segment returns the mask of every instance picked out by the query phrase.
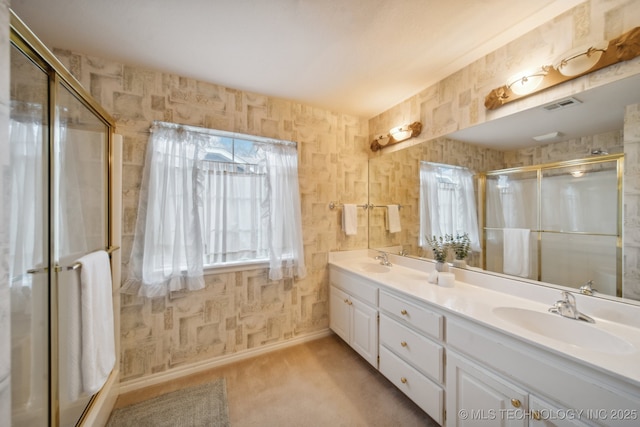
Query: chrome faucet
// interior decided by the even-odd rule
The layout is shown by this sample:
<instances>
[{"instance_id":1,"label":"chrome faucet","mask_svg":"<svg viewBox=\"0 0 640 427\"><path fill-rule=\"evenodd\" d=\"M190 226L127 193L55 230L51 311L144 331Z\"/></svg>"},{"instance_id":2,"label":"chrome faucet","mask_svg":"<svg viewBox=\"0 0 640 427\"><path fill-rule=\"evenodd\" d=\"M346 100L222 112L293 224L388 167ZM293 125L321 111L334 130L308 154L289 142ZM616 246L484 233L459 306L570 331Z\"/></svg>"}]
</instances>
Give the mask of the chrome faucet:
<instances>
[{"instance_id":1,"label":"chrome faucet","mask_svg":"<svg viewBox=\"0 0 640 427\"><path fill-rule=\"evenodd\" d=\"M587 282L579 288L580 293L586 295L591 296L597 291L593 286L593 280L590 280Z\"/></svg>"},{"instance_id":2,"label":"chrome faucet","mask_svg":"<svg viewBox=\"0 0 640 427\"><path fill-rule=\"evenodd\" d=\"M408 251L405 249L401 248L398 254L401 256L408 256Z\"/></svg>"},{"instance_id":3,"label":"chrome faucet","mask_svg":"<svg viewBox=\"0 0 640 427\"><path fill-rule=\"evenodd\" d=\"M389 262L387 253L385 252L379 252L379 256L378 254L375 258L376 260L380 260L380 264L383 265L387 266L391 266L393 265Z\"/></svg>"},{"instance_id":4,"label":"chrome faucet","mask_svg":"<svg viewBox=\"0 0 640 427\"><path fill-rule=\"evenodd\" d=\"M563 291L562 294L563 299L559 300L547 311L558 314L564 317L571 318L577 320L581 320L586 321L590 323L595 323L594 319L578 311L576 303L575 296L567 291Z\"/></svg>"}]
</instances>

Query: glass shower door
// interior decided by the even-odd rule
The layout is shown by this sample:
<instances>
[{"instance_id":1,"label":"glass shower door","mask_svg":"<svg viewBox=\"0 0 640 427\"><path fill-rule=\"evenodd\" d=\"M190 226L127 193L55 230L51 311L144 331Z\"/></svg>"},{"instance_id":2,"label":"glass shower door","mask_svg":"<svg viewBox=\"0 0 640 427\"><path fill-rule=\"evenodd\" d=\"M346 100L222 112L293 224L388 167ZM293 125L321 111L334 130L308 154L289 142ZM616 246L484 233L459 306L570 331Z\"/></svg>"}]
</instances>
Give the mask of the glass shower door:
<instances>
[{"instance_id":1,"label":"glass shower door","mask_svg":"<svg viewBox=\"0 0 640 427\"><path fill-rule=\"evenodd\" d=\"M11 305L11 335L12 415L13 425L26 426L49 426L49 295L51 276L49 249L49 140L49 77L42 67L34 62L12 45L11 52L11 102L10 125L11 177L10 245Z\"/></svg>"},{"instance_id":2,"label":"glass shower door","mask_svg":"<svg viewBox=\"0 0 640 427\"><path fill-rule=\"evenodd\" d=\"M93 251L105 249L108 245L107 189L108 169L108 126L88 108L63 83L58 83L56 92L57 126L53 180L54 184L53 235L53 261L61 267L57 276L58 304L58 341L60 426L75 425L82 415L92 396L81 392L82 377L80 363L81 345L79 288L81 268L75 268L77 259Z\"/></svg>"}]
</instances>

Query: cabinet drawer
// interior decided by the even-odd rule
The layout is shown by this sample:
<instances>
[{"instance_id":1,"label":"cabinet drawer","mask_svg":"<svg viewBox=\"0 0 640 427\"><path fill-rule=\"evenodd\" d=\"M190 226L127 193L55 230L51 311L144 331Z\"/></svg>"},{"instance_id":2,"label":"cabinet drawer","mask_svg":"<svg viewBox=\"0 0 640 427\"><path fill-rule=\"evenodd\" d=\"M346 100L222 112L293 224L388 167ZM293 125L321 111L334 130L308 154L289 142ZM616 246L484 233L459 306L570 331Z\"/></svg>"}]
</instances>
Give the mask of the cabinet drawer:
<instances>
[{"instance_id":1,"label":"cabinet drawer","mask_svg":"<svg viewBox=\"0 0 640 427\"><path fill-rule=\"evenodd\" d=\"M380 370L384 376L388 378L392 383L412 400L439 424L443 425L443 415L444 393L443 389L434 383L384 347L380 347Z\"/></svg>"},{"instance_id":2,"label":"cabinet drawer","mask_svg":"<svg viewBox=\"0 0 640 427\"><path fill-rule=\"evenodd\" d=\"M431 340L422 336L416 332L407 328L384 314L380 316L380 342L396 354L433 379L441 383L443 382L443 347Z\"/></svg>"},{"instance_id":3,"label":"cabinet drawer","mask_svg":"<svg viewBox=\"0 0 640 427\"><path fill-rule=\"evenodd\" d=\"M402 298L380 291L380 308L417 329L439 340L442 340L442 332L443 316L428 309L407 301Z\"/></svg>"},{"instance_id":4,"label":"cabinet drawer","mask_svg":"<svg viewBox=\"0 0 640 427\"><path fill-rule=\"evenodd\" d=\"M330 267L330 280L331 284L345 291L349 294L355 296L362 301L370 304L374 307L378 305L378 287L371 282L355 275L344 272L336 268Z\"/></svg>"}]
</instances>

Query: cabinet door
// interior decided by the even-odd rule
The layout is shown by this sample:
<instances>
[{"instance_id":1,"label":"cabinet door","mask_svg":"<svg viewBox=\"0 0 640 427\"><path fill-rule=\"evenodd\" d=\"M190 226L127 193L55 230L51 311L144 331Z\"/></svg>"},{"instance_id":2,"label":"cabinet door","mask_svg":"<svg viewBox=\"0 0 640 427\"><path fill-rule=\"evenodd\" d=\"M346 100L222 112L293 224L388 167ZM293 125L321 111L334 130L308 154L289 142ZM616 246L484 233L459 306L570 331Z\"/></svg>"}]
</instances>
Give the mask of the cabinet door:
<instances>
[{"instance_id":1,"label":"cabinet door","mask_svg":"<svg viewBox=\"0 0 640 427\"><path fill-rule=\"evenodd\" d=\"M585 427L588 425L579 420L588 417L589 414L578 410L571 410L563 409L536 396L530 396L529 401L531 414L529 424L530 427Z\"/></svg>"},{"instance_id":2,"label":"cabinet door","mask_svg":"<svg viewBox=\"0 0 640 427\"><path fill-rule=\"evenodd\" d=\"M528 426L528 416L527 393L511 383L459 356L449 352L447 359L447 412L448 426Z\"/></svg>"},{"instance_id":3,"label":"cabinet door","mask_svg":"<svg viewBox=\"0 0 640 427\"><path fill-rule=\"evenodd\" d=\"M377 367L378 345L377 318L377 310L367 305L356 298L350 297L351 305L350 303L352 320L351 329L351 346L364 358L375 367Z\"/></svg>"},{"instance_id":4,"label":"cabinet door","mask_svg":"<svg viewBox=\"0 0 640 427\"><path fill-rule=\"evenodd\" d=\"M349 295L334 286L330 286L330 328L346 342L350 344L351 339L350 332L350 304Z\"/></svg>"}]
</instances>

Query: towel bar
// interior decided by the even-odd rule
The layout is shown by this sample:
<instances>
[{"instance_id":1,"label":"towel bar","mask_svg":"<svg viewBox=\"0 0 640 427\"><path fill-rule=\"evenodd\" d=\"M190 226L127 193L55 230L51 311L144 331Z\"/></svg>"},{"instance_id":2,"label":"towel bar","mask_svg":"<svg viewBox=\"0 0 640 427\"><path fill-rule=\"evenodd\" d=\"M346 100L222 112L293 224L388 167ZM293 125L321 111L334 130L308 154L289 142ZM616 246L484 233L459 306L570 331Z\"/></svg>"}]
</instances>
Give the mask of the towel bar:
<instances>
[{"instance_id":1,"label":"towel bar","mask_svg":"<svg viewBox=\"0 0 640 427\"><path fill-rule=\"evenodd\" d=\"M64 271L68 271L75 270L81 267L83 265L79 262L75 262L74 264L65 267L57 265L53 266L53 271L57 272ZM27 274L34 274L45 273L48 271L48 267L32 269L27 270ZM111 246L104 249L110 255L121 247L117 246Z\"/></svg>"},{"instance_id":2,"label":"towel bar","mask_svg":"<svg viewBox=\"0 0 640 427\"><path fill-rule=\"evenodd\" d=\"M387 205L376 205L370 204L369 207L370 209L374 208L378 208L380 207L385 208L389 206ZM402 205L398 204L398 209L402 209Z\"/></svg>"},{"instance_id":3,"label":"towel bar","mask_svg":"<svg viewBox=\"0 0 640 427\"><path fill-rule=\"evenodd\" d=\"M329 209L332 210L339 207L344 206L344 204L337 202L331 201L329 204ZM361 207L366 210L367 209L368 209L370 205L366 204L362 205L356 205L357 207Z\"/></svg>"}]
</instances>

